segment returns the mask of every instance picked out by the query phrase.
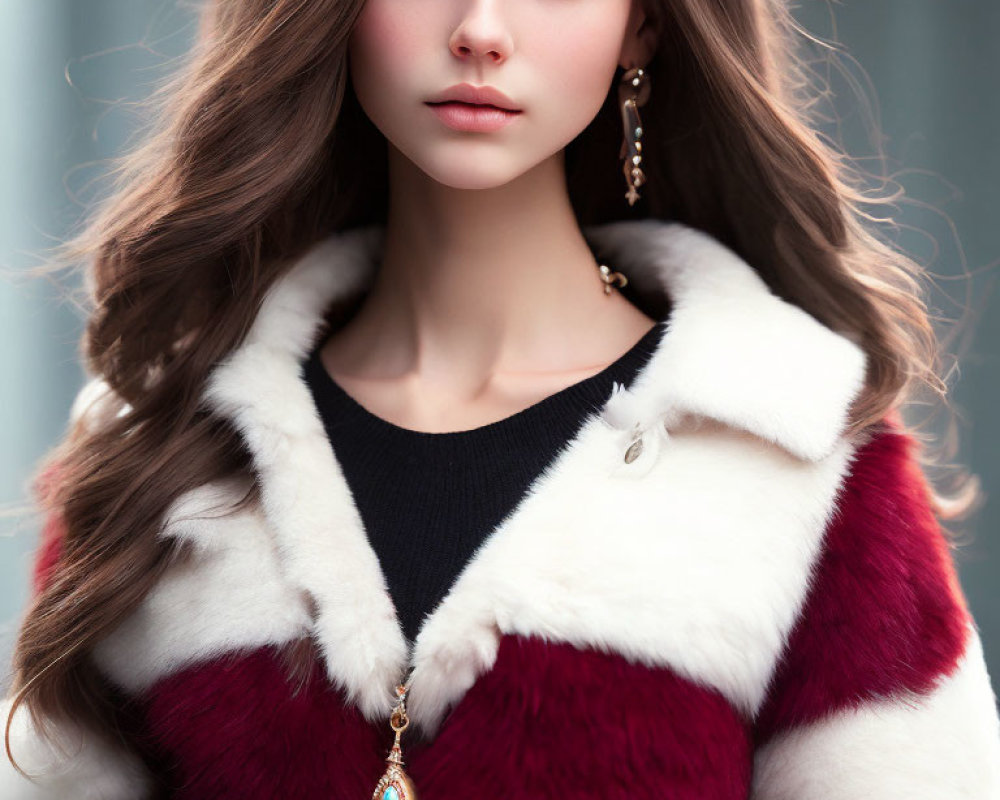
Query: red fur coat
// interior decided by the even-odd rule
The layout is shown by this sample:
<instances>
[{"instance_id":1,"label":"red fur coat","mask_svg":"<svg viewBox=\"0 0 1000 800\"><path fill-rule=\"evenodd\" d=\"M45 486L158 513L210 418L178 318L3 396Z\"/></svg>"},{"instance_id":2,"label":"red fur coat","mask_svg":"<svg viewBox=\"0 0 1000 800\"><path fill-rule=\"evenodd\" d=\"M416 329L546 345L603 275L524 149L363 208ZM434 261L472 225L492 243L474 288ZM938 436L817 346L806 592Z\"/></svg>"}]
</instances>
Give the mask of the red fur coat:
<instances>
[{"instance_id":1,"label":"red fur coat","mask_svg":"<svg viewBox=\"0 0 1000 800\"><path fill-rule=\"evenodd\" d=\"M861 348L770 292L753 268L709 236L674 222L616 222L585 230L600 254L647 296L672 299L669 327L653 357L628 390L617 388L472 558L408 651L385 582L301 374L301 362L324 329L326 309L366 288L382 242L380 228L341 233L316 247L273 289L246 340L210 377L204 401L242 432L262 488L261 506L224 518L210 510L245 489L236 480L207 485L179 498L159 534L192 542L196 556L169 571L142 604L91 654L103 673L131 699L150 761L138 761L87 737L68 759L52 754L22 717L15 717L11 744L20 763L41 774L37 788L7 767L0 775L2 798L144 798L153 767L169 769L176 798L310 798L364 800L372 796L393 737L388 722L396 682L413 669L402 755L422 800L561 798L707 800L997 799L1000 795L1000 724L978 637L917 463L916 445L891 417L859 439L845 435L848 407L862 386L866 360ZM314 650L314 669L299 692L282 672L282 650L305 643ZM91 424L101 424L104 384L93 381L73 410ZM37 578L41 584L58 557L58 521L40 551ZM641 439L638 458L623 457Z\"/></svg>"}]
</instances>

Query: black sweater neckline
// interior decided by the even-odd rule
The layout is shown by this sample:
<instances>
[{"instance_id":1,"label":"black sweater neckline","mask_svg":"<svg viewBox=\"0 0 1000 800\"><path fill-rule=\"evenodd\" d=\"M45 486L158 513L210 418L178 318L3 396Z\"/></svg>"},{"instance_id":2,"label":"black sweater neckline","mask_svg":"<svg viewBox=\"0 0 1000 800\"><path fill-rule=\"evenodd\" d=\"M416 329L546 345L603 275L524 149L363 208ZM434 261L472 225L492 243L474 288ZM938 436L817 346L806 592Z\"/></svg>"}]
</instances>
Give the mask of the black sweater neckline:
<instances>
[{"instance_id":1,"label":"black sweater neckline","mask_svg":"<svg viewBox=\"0 0 1000 800\"><path fill-rule=\"evenodd\" d=\"M577 416L583 406L598 410L607 399L611 382L615 380L627 384L653 353L666 324L662 321L656 323L619 358L595 374L562 388L527 407L499 420L466 430L434 432L405 428L389 421L372 412L356 400L328 373L320 358L321 343L313 349L305 364L305 375L319 402L329 409L336 409L339 423L352 426L355 433L366 433L413 447L485 444L490 442L507 441L514 432L522 433L526 430L551 420Z\"/></svg>"}]
</instances>

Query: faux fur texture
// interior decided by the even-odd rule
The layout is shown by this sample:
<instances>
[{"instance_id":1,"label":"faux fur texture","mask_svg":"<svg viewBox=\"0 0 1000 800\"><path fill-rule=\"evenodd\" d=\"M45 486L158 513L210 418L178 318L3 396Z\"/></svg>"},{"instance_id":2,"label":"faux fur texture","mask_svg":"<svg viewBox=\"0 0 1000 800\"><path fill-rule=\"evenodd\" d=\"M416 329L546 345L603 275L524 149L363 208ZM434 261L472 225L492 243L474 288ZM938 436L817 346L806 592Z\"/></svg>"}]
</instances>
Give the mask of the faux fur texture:
<instances>
[{"instance_id":1,"label":"faux fur texture","mask_svg":"<svg viewBox=\"0 0 1000 800\"><path fill-rule=\"evenodd\" d=\"M629 800L637 796L676 798L680 800L745 800L752 770L747 725L722 696L665 671L631 664L615 655L533 637L504 637L493 666L452 711L438 739L415 744L409 731L403 737L403 757L423 800L451 800L462 797L533 799L570 796L600 800ZM163 749L184 755L175 779L175 799L311 797L370 798L393 736L386 722L374 727L328 685L319 669L301 695L292 697L274 655L265 649L240 658L222 659L169 676L150 693L149 723Z\"/></svg>"},{"instance_id":2,"label":"faux fur texture","mask_svg":"<svg viewBox=\"0 0 1000 800\"><path fill-rule=\"evenodd\" d=\"M170 512L171 523L165 534L195 544L196 557L169 570L133 615L93 648L92 657L108 676L130 694L141 692L157 680L191 663L240 649L283 644L308 636L311 622L306 600L280 573L274 542L259 513L249 511L222 517L215 509L243 494L246 488L233 481L204 486L181 497Z\"/></svg>"},{"instance_id":3,"label":"faux fur texture","mask_svg":"<svg viewBox=\"0 0 1000 800\"><path fill-rule=\"evenodd\" d=\"M885 699L863 700L809 723L789 728L758 750L755 761L752 800L857 800L861 798L905 798L913 800L1000 800L1000 724L977 630L970 624L962 657L949 673L938 677L931 689L920 693L892 689Z\"/></svg>"},{"instance_id":4,"label":"faux fur texture","mask_svg":"<svg viewBox=\"0 0 1000 800\"><path fill-rule=\"evenodd\" d=\"M674 222L647 219L590 226L584 232L598 256L608 259L641 289L668 294L673 303L668 333L656 355L656 361L620 400L628 407L615 410L625 421L650 420L673 407L721 421L778 444L803 459L818 460L832 452L846 422L850 402L863 385L866 362L864 351L849 339L829 330L800 308L775 296L755 271L735 253L704 232Z\"/></svg>"}]
</instances>

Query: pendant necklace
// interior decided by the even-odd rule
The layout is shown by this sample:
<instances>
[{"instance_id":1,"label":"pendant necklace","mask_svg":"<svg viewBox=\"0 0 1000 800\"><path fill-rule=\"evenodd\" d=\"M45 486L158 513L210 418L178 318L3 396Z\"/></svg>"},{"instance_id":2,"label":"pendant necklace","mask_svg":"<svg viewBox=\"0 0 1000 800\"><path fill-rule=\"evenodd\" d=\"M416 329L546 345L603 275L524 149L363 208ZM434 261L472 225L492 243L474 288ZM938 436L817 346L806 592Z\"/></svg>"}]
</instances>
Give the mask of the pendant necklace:
<instances>
[{"instance_id":1,"label":"pendant necklace","mask_svg":"<svg viewBox=\"0 0 1000 800\"><path fill-rule=\"evenodd\" d=\"M412 781L403 768L404 764L400 744L401 733L409 724L405 706L405 699L410 687L410 681L408 677L404 682L396 686L397 702L391 713L390 725L395 734L395 740L385 760L389 765L378 783L371 800L417 800L417 795Z\"/></svg>"}]
</instances>

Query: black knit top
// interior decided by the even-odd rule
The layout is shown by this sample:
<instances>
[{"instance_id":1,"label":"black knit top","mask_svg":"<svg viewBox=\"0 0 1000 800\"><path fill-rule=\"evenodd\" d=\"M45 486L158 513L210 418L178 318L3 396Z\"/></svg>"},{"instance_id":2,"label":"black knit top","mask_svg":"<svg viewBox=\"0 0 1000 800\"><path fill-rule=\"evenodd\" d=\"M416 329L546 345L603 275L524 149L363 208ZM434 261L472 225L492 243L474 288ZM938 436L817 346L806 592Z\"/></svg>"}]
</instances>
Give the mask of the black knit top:
<instances>
[{"instance_id":1,"label":"black knit top","mask_svg":"<svg viewBox=\"0 0 1000 800\"><path fill-rule=\"evenodd\" d=\"M369 540L376 553L407 638L412 642L424 617L445 596L476 549L517 505L531 484L577 432L587 417L603 407L616 381L628 387L655 350L667 323L653 325L626 353L598 373L573 384L508 417L474 429L454 432L423 432L400 427L372 413L354 399L327 373L319 357L320 343L305 362L304 373L331 444L351 490Z\"/></svg>"}]
</instances>

